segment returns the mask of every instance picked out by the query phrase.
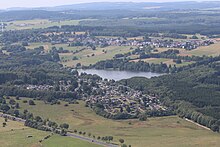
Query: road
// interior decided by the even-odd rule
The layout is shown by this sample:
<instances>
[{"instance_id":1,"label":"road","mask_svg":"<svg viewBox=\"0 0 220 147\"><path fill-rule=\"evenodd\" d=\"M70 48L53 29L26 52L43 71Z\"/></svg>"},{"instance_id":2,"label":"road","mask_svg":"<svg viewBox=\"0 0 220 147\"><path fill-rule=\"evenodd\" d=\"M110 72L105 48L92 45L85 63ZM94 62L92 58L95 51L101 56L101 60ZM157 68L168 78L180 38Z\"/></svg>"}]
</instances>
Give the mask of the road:
<instances>
[{"instance_id":1,"label":"road","mask_svg":"<svg viewBox=\"0 0 220 147\"><path fill-rule=\"evenodd\" d=\"M108 147L118 147L120 146L116 145L100 141L92 139L93 138L89 138L75 134L71 133L67 133L66 136L78 139L92 143L103 146ZM26 120L16 117L6 114L0 113L0 117L4 117L2 118L8 117L6 118L19 122L23 122L24 124Z\"/></svg>"},{"instance_id":2,"label":"road","mask_svg":"<svg viewBox=\"0 0 220 147\"><path fill-rule=\"evenodd\" d=\"M117 145L111 144L96 140L91 139L93 138L89 138L82 136L76 135L78 134L67 133L67 137L68 136L79 139L89 142L90 142L100 145L108 147L120 147Z\"/></svg>"},{"instance_id":3,"label":"road","mask_svg":"<svg viewBox=\"0 0 220 147\"><path fill-rule=\"evenodd\" d=\"M199 124L193 121L186 118L185 119L185 120L194 124L207 130L211 130L211 129L205 126Z\"/></svg>"}]
</instances>

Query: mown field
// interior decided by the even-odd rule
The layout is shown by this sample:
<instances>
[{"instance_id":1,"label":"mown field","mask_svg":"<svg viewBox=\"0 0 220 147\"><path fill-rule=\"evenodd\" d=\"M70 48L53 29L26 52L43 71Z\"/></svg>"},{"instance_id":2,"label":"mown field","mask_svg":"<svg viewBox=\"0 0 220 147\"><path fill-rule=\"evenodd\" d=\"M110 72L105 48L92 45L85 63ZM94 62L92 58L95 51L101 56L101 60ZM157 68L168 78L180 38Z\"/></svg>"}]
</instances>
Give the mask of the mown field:
<instances>
[{"instance_id":1,"label":"mown field","mask_svg":"<svg viewBox=\"0 0 220 147\"><path fill-rule=\"evenodd\" d=\"M220 146L220 139L219 141L220 134L214 133L210 131L200 127L192 123L182 119L175 116L155 118L149 118L147 121L143 122L136 120L123 120L119 121L106 119L102 117L96 115L91 109L84 106L86 104L82 101L79 100L80 104L72 104L67 107L64 106L65 102L63 102L59 105L52 105L46 104L41 101L35 101L36 105L32 106L23 103L21 99L19 102L21 107L20 111L27 109L35 115L43 116L45 118L56 121L60 123L67 122L70 126L70 130L76 129L79 131L84 131L93 135L98 136L103 136L110 135L114 136L114 142L118 143L118 139L123 138L126 144L130 144L134 147L144 147L142 146L157 147L163 145L163 147L176 147L177 145L181 147L207 147L209 146L216 147Z\"/></svg>"},{"instance_id":2,"label":"mown field","mask_svg":"<svg viewBox=\"0 0 220 147\"><path fill-rule=\"evenodd\" d=\"M0 146L3 147L80 147L86 147L90 146L91 147L99 147L99 145L97 145L87 142L76 139L69 137L65 137L54 134L49 139L45 140L41 143L40 144L39 140L52 133L48 132L41 131L27 127L24 126L23 123L14 121L8 120L6 128L1 125L4 121L4 119L0 117L0 124L1 122L0 131ZM28 136L33 136L29 138L28 137Z\"/></svg>"}]
</instances>

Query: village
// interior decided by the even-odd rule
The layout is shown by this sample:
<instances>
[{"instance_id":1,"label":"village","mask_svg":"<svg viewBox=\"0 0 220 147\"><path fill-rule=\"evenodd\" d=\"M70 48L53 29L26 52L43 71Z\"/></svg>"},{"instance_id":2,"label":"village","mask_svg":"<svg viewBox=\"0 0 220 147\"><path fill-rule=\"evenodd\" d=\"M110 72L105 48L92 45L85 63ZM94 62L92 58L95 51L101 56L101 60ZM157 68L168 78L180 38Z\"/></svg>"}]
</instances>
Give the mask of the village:
<instances>
[{"instance_id":1,"label":"village","mask_svg":"<svg viewBox=\"0 0 220 147\"><path fill-rule=\"evenodd\" d=\"M166 107L162 106L161 102L157 97L144 94L140 91L135 90L129 87L122 85L119 83L112 80L103 79L95 75L90 75L85 73L81 73L81 75L77 75L77 79L74 84L69 81L60 80L58 85L33 85L29 84L25 85L15 85L18 87L23 88L28 90L47 91L55 90L58 91L66 91L78 93L82 99L86 102L88 106L92 107L98 104L102 105L102 106L106 112L114 115L116 114L123 113L131 115L134 115L148 111L166 110ZM91 93L88 95L88 91ZM75 85L73 89L73 85Z\"/></svg>"},{"instance_id":2,"label":"village","mask_svg":"<svg viewBox=\"0 0 220 147\"><path fill-rule=\"evenodd\" d=\"M91 107L96 106L94 105L100 104L104 107L104 111L113 115L115 115L121 113L132 115L136 115L142 113L143 113L148 110L149 111L166 110L166 109L161 103L157 97L146 95L141 92L119 84L111 83L104 81L99 81L98 84L99 86L105 93L101 95L92 95L86 98L85 99L86 103Z\"/></svg>"},{"instance_id":3,"label":"village","mask_svg":"<svg viewBox=\"0 0 220 147\"><path fill-rule=\"evenodd\" d=\"M145 47L150 46L154 48L180 48L188 50L192 50L197 48L201 46L208 46L215 43L216 42L212 39L204 39L206 38L201 39L197 38L195 39L189 38L191 39L177 39L152 37L148 37L146 38L142 37L142 39L131 38L119 37L114 37L96 36L92 36L91 37L89 33L82 34L78 34L74 32L67 32L63 33L51 33L43 34L49 39L43 40L49 42L54 45L56 44L65 43L69 44L69 46L85 46L90 47L95 50L95 47L99 47L103 48L109 46L128 46L141 47Z\"/></svg>"}]
</instances>

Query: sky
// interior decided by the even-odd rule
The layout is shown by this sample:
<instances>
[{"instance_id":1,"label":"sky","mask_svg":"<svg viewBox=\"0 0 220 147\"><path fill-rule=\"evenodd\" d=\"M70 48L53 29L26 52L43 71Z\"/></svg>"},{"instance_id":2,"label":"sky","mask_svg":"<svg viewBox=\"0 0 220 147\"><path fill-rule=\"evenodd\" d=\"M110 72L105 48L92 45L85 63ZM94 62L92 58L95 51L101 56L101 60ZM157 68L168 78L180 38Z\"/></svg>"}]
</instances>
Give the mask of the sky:
<instances>
[{"instance_id":1,"label":"sky","mask_svg":"<svg viewBox=\"0 0 220 147\"><path fill-rule=\"evenodd\" d=\"M138 2L157 2L178 1L194 1L192 0L0 0L0 9L4 9L14 7L42 7L55 6L64 5L80 3L100 2L131 2L129 1ZM202 0L193 0L196 1L204 1ZM220 0L214 0L216 1L220 1ZM205 0L208 1L210 0Z\"/></svg>"}]
</instances>

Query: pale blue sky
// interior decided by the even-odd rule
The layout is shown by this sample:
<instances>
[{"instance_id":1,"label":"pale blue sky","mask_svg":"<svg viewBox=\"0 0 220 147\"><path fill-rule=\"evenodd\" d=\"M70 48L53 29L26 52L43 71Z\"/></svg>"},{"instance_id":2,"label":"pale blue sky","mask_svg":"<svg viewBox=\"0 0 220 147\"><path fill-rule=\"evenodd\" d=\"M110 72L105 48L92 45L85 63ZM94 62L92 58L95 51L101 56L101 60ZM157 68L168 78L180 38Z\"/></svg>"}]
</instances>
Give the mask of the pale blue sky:
<instances>
[{"instance_id":1,"label":"pale blue sky","mask_svg":"<svg viewBox=\"0 0 220 147\"><path fill-rule=\"evenodd\" d=\"M105 1L110 2L127 2L131 1L136 2L157 2L174 1L194 1L192 0L0 0L0 9L3 9L13 7L36 7L53 6L63 5L79 3L97 2L101 2ZM201 0L194 0L197 1L203 1ZM216 0L214 1L218 1L220 0ZM205 0L207 1L209 0Z\"/></svg>"}]
</instances>

